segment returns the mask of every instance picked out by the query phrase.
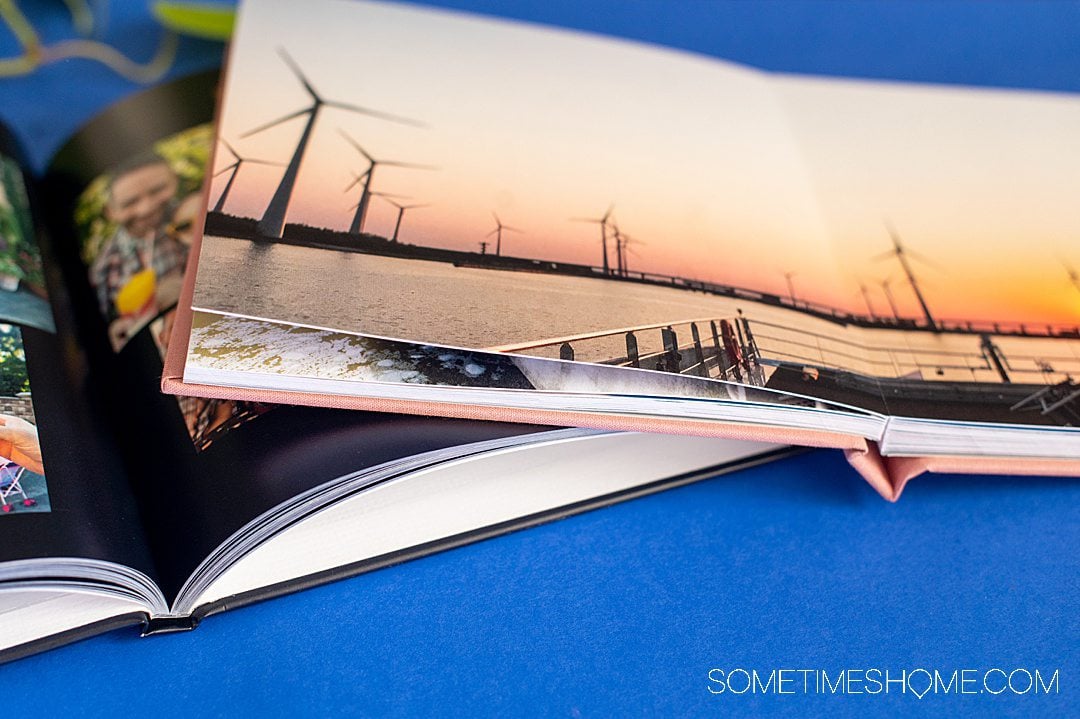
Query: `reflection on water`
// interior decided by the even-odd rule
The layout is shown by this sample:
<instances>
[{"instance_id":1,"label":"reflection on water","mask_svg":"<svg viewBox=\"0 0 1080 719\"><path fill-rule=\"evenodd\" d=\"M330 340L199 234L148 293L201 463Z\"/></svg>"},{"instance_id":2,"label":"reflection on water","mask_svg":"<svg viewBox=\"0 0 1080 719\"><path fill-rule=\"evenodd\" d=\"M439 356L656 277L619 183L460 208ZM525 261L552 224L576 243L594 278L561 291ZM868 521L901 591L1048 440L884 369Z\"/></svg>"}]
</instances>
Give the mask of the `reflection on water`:
<instances>
[{"instance_id":1,"label":"reflection on water","mask_svg":"<svg viewBox=\"0 0 1080 719\"><path fill-rule=\"evenodd\" d=\"M734 314L737 306L753 304L684 290L566 276L456 267L449 264L283 245L257 245L249 241L206 237L203 242L194 304L198 307L392 337L454 345L486 347L638 325ZM782 318L791 312L764 307Z\"/></svg>"},{"instance_id":2,"label":"reflection on water","mask_svg":"<svg viewBox=\"0 0 1080 719\"><path fill-rule=\"evenodd\" d=\"M456 267L449 264L249 241L206 237L203 242L194 303L196 307L434 344L483 348L628 327L695 319L734 317L740 309L754 323L758 323L762 356L844 368L877 376L921 375L922 379L996 382L998 377L985 361L978 336L848 328L789 309L681 289L567 276ZM996 342L1007 359L1012 357L1021 382L1061 381L1065 373L1080 369L1080 341L998 338ZM578 347L577 360L599 361L624 355L623 337L615 336ZM659 331L640 335L642 354L662 350ZM558 357L557 347L530 353Z\"/></svg>"}]
</instances>

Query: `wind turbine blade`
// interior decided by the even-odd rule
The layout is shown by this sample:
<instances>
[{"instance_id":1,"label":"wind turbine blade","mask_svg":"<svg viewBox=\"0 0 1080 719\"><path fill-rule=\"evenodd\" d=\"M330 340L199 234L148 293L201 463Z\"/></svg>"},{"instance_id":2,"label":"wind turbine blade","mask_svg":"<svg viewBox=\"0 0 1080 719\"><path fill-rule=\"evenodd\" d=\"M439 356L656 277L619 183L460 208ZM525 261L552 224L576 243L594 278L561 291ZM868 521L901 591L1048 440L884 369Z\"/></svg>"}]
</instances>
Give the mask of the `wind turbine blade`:
<instances>
[{"instance_id":1,"label":"wind turbine blade","mask_svg":"<svg viewBox=\"0 0 1080 719\"><path fill-rule=\"evenodd\" d=\"M591 218L575 217L570 219L570 221L578 222L595 223L602 223L606 221L601 218Z\"/></svg>"},{"instance_id":2,"label":"wind turbine blade","mask_svg":"<svg viewBox=\"0 0 1080 719\"><path fill-rule=\"evenodd\" d=\"M399 206L399 208L405 210L423 208L430 207L430 204L415 204L411 205Z\"/></svg>"},{"instance_id":3,"label":"wind turbine blade","mask_svg":"<svg viewBox=\"0 0 1080 719\"><path fill-rule=\"evenodd\" d=\"M489 237L496 234L499 230L499 228L496 228L496 229L492 231L485 235L485 237Z\"/></svg>"},{"instance_id":4,"label":"wind turbine blade","mask_svg":"<svg viewBox=\"0 0 1080 719\"><path fill-rule=\"evenodd\" d=\"M224 138L220 138L221 142L232 155L238 161L242 159L236 151Z\"/></svg>"},{"instance_id":5,"label":"wind turbine blade","mask_svg":"<svg viewBox=\"0 0 1080 719\"><path fill-rule=\"evenodd\" d=\"M614 203L610 204L600 221L606 223L610 217L612 213L614 208Z\"/></svg>"},{"instance_id":6,"label":"wind turbine blade","mask_svg":"<svg viewBox=\"0 0 1080 719\"><path fill-rule=\"evenodd\" d=\"M285 50L280 46L277 51L282 58L299 80L306 90L316 102L321 102L322 98L316 91L304 75L297 64Z\"/></svg>"},{"instance_id":7,"label":"wind turbine blade","mask_svg":"<svg viewBox=\"0 0 1080 719\"><path fill-rule=\"evenodd\" d=\"M343 130L339 129L339 134L348 142L366 159L373 164L377 161L353 139L346 133Z\"/></svg>"},{"instance_id":8,"label":"wind turbine blade","mask_svg":"<svg viewBox=\"0 0 1080 719\"><path fill-rule=\"evenodd\" d=\"M324 105L350 111L385 120L408 125L420 128L427 128L426 124L418 121L351 104L334 101L323 101Z\"/></svg>"},{"instance_id":9,"label":"wind turbine blade","mask_svg":"<svg viewBox=\"0 0 1080 719\"><path fill-rule=\"evenodd\" d=\"M370 171L361 174L355 175L353 180L343 191L344 193L348 191L361 182L369 176Z\"/></svg>"},{"instance_id":10,"label":"wind turbine blade","mask_svg":"<svg viewBox=\"0 0 1080 719\"><path fill-rule=\"evenodd\" d=\"M497 224L497 225L502 226L502 224L499 218L495 212L491 212L492 216L495 220Z\"/></svg>"},{"instance_id":11,"label":"wind turbine blade","mask_svg":"<svg viewBox=\"0 0 1080 719\"><path fill-rule=\"evenodd\" d=\"M410 199L408 196L393 193L389 193L377 191L373 191L368 194L385 198Z\"/></svg>"},{"instance_id":12,"label":"wind turbine blade","mask_svg":"<svg viewBox=\"0 0 1080 719\"><path fill-rule=\"evenodd\" d=\"M897 254L896 250L889 250L889 251L876 255L870 258L871 261L881 261L885 259L889 259L895 257Z\"/></svg>"},{"instance_id":13,"label":"wind turbine blade","mask_svg":"<svg viewBox=\"0 0 1080 719\"><path fill-rule=\"evenodd\" d=\"M216 177L230 170L237 168L239 164L238 162L235 162L222 169L212 175Z\"/></svg>"},{"instance_id":14,"label":"wind turbine blade","mask_svg":"<svg viewBox=\"0 0 1080 719\"><path fill-rule=\"evenodd\" d=\"M308 107L277 119L273 121L257 127L240 135L241 138L245 138L276 126L290 120L311 113L313 108Z\"/></svg>"},{"instance_id":15,"label":"wind turbine blade","mask_svg":"<svg viewBox=\"0 0 1080 719\"><path fill-rule=\"evenodd\" d=\"M434 166L404 162L394 161L378 161L378 164L382 166L393 166L413 169L434 170L438 170L441 168Z\"/></svg>"},{"instance_id":16,"label":"wind turbine blade","mask_svg":"<svg viewBox=\"0 0 1080 719\"><path fill-rule=\"evenodd\" d=\"M503 224L502 229L505 230L522 233L524 231L518 228L513 227L504 225Z\"/></svg>"},{"instance_id":17,"label":"wind turbine blade","mask_svg":"<svg viewBox=\"0 0 1080 719\"><path fill-rule=\"evenodd\" d=\"M899 234L897 231L890 218L886 217L882 219L889 235L895 246L900 247L900 241Z\"/></svg>"},{"instance_id":18,"label":"wind turbine blade","mask_svg":"<svg viewBox=\"0 0 1080 719\"><path fill-rule=\"evenodd\" d=\"M947 271L945 267L938 263L926 257L920 253L914 251L909 248L905 248L905 253L909 256L932 268L936 269L943 272Z\"/></svg>"},{"instance_id":19,"label":"wind turbine blade","mask_svg":"<svg viewBox=\"0 0 1080 719\"><path fill-rule=\"evenodd\" d=\"M275 166L283 166L285 163L268 161L258 159L250 158L241 158L237 165L241 162L264 165Z\"/></svg>"}]
</instances>

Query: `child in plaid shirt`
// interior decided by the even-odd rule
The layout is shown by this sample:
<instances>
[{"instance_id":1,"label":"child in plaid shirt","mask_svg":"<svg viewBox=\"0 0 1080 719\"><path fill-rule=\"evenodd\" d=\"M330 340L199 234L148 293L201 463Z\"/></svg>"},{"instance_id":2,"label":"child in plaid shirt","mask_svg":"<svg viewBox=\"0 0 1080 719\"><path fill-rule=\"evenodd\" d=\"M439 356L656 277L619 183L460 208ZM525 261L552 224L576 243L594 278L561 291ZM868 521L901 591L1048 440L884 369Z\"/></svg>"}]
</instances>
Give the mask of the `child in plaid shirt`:
<instances>
[{"instance_id":1,"label":"child in plaid shirt","mask_svg":"<svg viewBox=\"0 0 1080 719\"><path fill-rule=\"evenodd\" d=\"M176 203L178 179L166 161L156 154L144 154L133 158L116 169L110 180L105 211L108 218L118 226L116 232L104 245L90 268L90 281L95 289L102 313L110 322L110 332L115 344L137 328L138 318L121 316L116 307L116 297L133 276L146 269L153 269L158 288L166 277L178 280L184 269L188 252L188 246L166 230ZM176 300L171 297L169 302L157 302L157 310L163 309Z\"/></svg>"}]
</instances>

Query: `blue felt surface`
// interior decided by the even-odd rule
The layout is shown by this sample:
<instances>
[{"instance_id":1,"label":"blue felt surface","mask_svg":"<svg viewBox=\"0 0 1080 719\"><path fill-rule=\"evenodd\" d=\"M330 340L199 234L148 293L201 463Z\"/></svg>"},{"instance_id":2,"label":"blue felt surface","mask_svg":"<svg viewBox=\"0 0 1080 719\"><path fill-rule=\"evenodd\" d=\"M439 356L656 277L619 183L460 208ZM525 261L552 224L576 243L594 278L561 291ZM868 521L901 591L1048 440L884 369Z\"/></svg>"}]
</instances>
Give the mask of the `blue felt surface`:
<instances>
[{"instance_id":1,"label":"blue felt surface","mask_svg":"<svg viewBox=\"0 0 1080 719\"><path fill-rule=\"evenodd\" d=\"M1080 716L1080 482L1074 480L938 477L916 479L896 506L883 501L833 452L817 452L210 618L196 632L145 639L118 632L0 667L4 716L53 716L76 707L86 715L388 714L407 715L698 716ZM444 0L438 3L618 34L739 59L777 70L1080 91L1080 3L713 3ZM1060 669L1059 693L1048 696L760 696L710 695L707 673L713 667L854 669ZM86 63L72 62L25 81L0 81L0 117L18 124L39 160L95 108L131 89ZM139 32L140 8L113 3L113 22L130 24L116 38L148 54ZM188 42L184 67L200 67L211 61L213 45ZM41 13L61 12L61 3L23 3ZM0 32L0 48L7 53L11 40Z\"/></svg>"}]
</instances>

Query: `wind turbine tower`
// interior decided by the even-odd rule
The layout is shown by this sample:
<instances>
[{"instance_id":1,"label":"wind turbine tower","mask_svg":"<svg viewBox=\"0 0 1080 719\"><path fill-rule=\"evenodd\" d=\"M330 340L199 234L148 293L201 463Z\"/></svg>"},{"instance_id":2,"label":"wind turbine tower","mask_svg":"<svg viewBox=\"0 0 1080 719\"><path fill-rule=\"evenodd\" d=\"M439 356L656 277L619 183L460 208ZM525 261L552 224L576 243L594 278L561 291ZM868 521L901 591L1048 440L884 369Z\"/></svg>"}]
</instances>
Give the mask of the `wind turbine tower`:
<instances>
[{"instance_id":1,"label":"wind turbine tower","mask_svg":"<svg viewBox=\"0 0 1080 719\"><path fill-rule=\"evenodd\" d=\"M373 193L371 189L374 173L378 166L390 166L429 170L438 169L431 166L395 161L378 160L373 157L361 146L342 130L340 133L369 163L366 171L355 179L346 189L347 191L359 183L363 182L362 194L349 230L349 234L358 235L362 233L364 224L372 195L378 193Z\"/></svg>"},{"instance_id":2,"label":"wind turbine tower","mask_svg":"<svg viewBox=\"0 0 1080 719\"><path fill-rule=\"evenodd\" d=\"M396 243L398 241L399 233L402 222L403 216L406 210L427 207L430 205L422 204L402 205L389 198L384 198L392 205L398 209L397 217L391 241Z\"/></svg>"},{"instance_id":3,"label":"wind turbine tower","mask_svg":"<svg viewBox=\"0 0 1080 719\"><path fill-rule=\"evenodd\" d=\"M613 210L613 205L610 205L603 216L599 218L573 218L574 221L583 222L596 223L600 225L602 245L602 263L603 273L606 275L610 274L610 268L608 259L607 236L607 229Z\"/></svg>"},{"instance_id":4,"label":"wind turbine tower","mask_svg":"<svg viewBox=\"0 0 1080 719\"><path fill-rule=\"evenodd\" d=\"M787 271L783 273L786 283L790 299L793 305L795 305L797 301L792 277L793 278L796 273L792 271Z\"/></svg>"},{"instance_id":5,"label":"wind turbine tower","mask_svg":"<svg viewBox=\"0 0 1080 719\"><path fill-rule=\"evenodd\" d=\"M498 216L493 211L492 215L496 222L496 228L489 233L484 237L496 236L496 245L495 256L501 256L501 235L503 230L518 232L522 232L522 230L502 224Z\"/></svg>"},{"instance_id":6,"label":"wind turbine tower","mask_svg":"<svg viewBox=\"0 0 1080 719\"><path fill-rule=\"evenodd\" d=\"M287 212L302 161L320 111L325 107L337 108L377 118L415 126L423 126L417 122L355 105L326 99L319 95L294 61L284 50L279 48L279 54L313 101L311 105L247 132L241 137L246 137L299 117L307 118L301 135L280 182L263 215L257 224L258 233L266 237L281 238L283 233Z\"/></svg>"},{"instance_id":7,"label":"wind turbine tower","mask_svg":"<svg viewBox=\"0 0 1080 719\"><path fill-rule=\"evenodd\" d=\"M871 319L876 319L877 315L873 306L871 300L867 286L863 283L859 282L860 291L868 310Z\"/></svg>"},{"instance_id":8,"label":"wind turbine tower","mask_svg":"<svg viewBox=\"0 0 1080 719\"><path fill-rule=\"evenodd\" d=\"M889 304L895 319L900 320L900 313L891 290L891 278L887 278L879 283L885 296Z\"/></svg>"},{"instance_id":9,"label":"wind turbine tower","mask_svg":"<svg viewBox=\"0 0 1080 719\"><path fill-rule=\"evenodd\" d=\"M919 257L903 246L898 235L892 225L887 223L887 227L894 249L879 256L875 259L892 256L896 257L904 272L925 316L928 326L932 329L937 329L937 324L920 289L916 278L908 259L908 255Z\"/></svg>"},{"instance_id":10,"label":"wind turbine tower","mask_svg":"<svg viewBox=\"0 0 1080 719\"><path fill-rule=\"evenodd\" d=\"M280 163L271 162L244 157L238 154L234 148L225 140L221 139L222 143L235 160L232 163L215 174L215 177L230 171L231 173L227 182L212 211L219 213L223 211L229 193L239 171L245 162L257 164L272 165L279 165Z\"/></svg>"}]
</instances>

